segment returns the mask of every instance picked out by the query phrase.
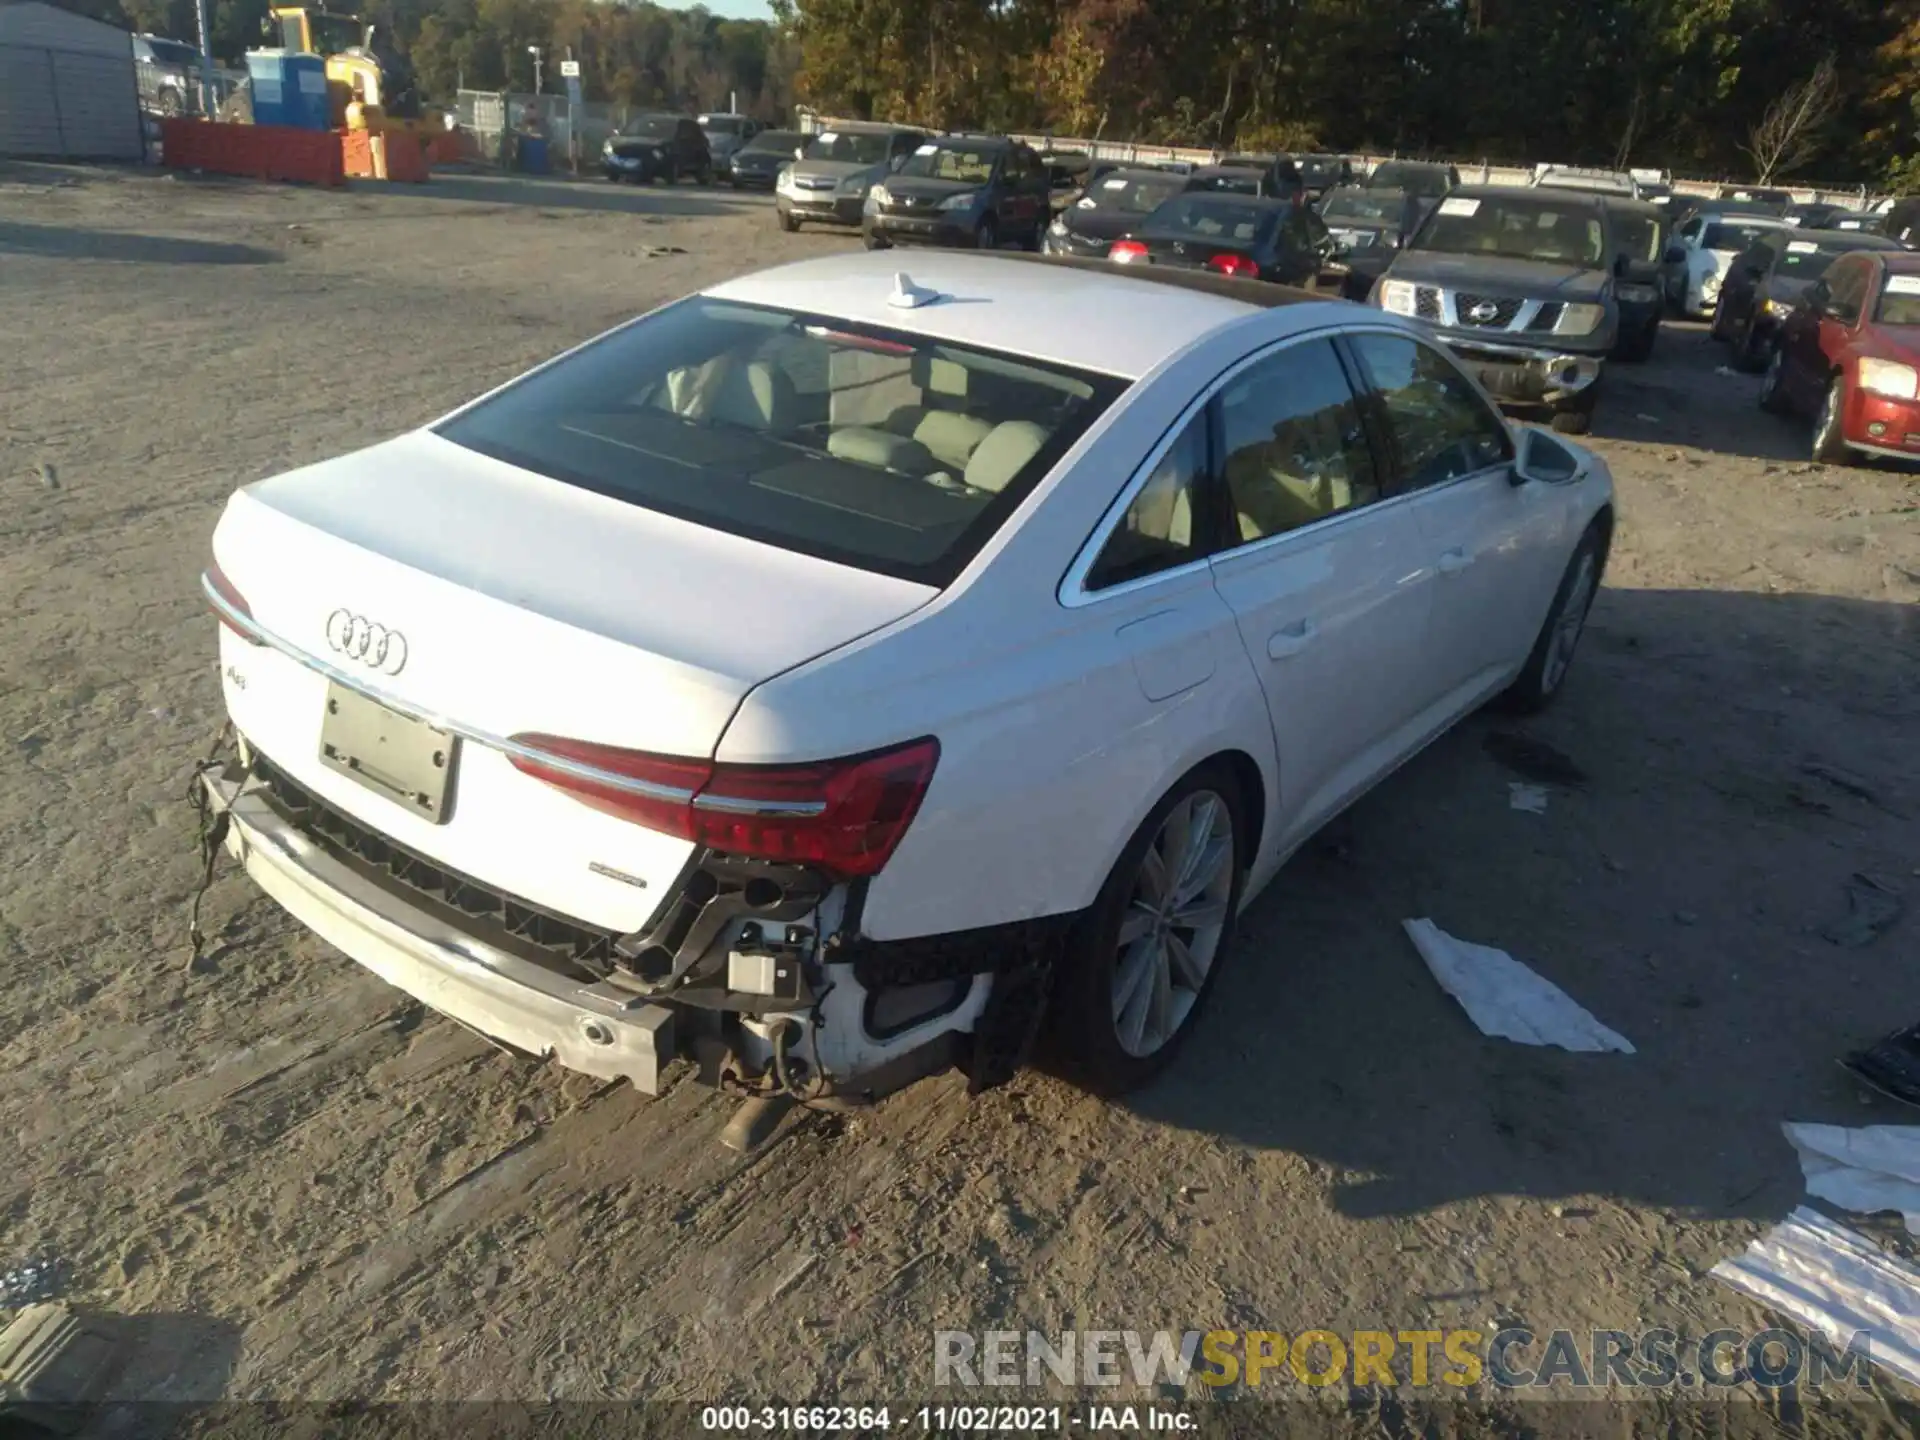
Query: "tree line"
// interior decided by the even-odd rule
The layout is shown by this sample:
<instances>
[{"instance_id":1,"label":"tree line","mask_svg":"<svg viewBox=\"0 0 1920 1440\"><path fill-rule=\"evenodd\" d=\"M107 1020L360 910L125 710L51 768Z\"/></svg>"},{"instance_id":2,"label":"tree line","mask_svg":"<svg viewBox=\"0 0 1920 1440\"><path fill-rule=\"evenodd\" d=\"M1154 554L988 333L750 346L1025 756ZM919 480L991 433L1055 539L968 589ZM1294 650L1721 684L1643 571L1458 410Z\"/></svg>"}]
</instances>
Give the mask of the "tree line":
<instances>
[{"instance_id":1,"label":"tree line","mask_svg":"<svg viewBox=\"0 0 1920 1440\"><path fill-rule=\"evenodd\" d=\"M622 0L333 0L375 22L413 62L428 97L449 100L457 88L531 90L533 44L543 49L550 86L558 89L556 59L578 58L588 99L707 110L738 94L743 110L785 120L799 101L831 114L1127 140L1242 148L1320 149L1666 168L1693 175L1841 180L1920 187L1920 0L771 0L773 23ZM86 13L186 40L195 36L194 0L63 0ZM260 37L269 0L209 0L216 54L233 65Z\"/></svg>"},{"instance_id":2,"label":"tree line","mask_svg":"<svg viewBox=\"0 0 1920 1440\"><path fill-rule=\"evenodd\" d=\"M1752 178L1771 163L1774 175L1882 183L1920 177L1920 0L772 0L801 53L800 95L832 112L910 117L931 123L1242 148L1323 149L1664 168L1687 174Z\"/></svg>"}]
</instances>

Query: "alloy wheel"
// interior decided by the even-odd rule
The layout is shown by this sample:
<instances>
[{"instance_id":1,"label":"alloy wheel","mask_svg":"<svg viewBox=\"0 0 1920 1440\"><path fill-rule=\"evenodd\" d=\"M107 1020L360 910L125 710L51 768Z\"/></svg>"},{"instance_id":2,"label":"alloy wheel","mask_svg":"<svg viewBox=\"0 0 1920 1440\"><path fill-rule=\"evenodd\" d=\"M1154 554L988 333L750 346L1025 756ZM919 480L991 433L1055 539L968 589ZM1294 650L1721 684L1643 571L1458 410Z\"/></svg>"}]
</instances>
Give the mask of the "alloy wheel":
<instances>
[{"instance_id":1,"label":"alloy wheel","mask_svg":"<svg viewBox=\"0 0 1920 1440\"><path fill-rule=\"evenodd\" d=\"M1236 849L1232 811L1224 797L1204 787L1182 798L1168 813L1142 857L1119 928L1112 989L1112 1017L1119 1046L1137 1059L1151 1056L1168 1044L1184 1025L1205 984L1228 924L1235 875Z\"/></svg>"},{"instance_id":2,"label":"alloy wheel","mask_svg":"<svg viewBox=\"0 0 1920 1440\"><path fill-rule=\"evenodd\" d=\"M1559 612L1555 619L1541 676L1542 689L1548 693L1557 690L1572 662L1595 591L1596 564L1593 554L1589 550L1582 553Z\"/></svg>"}]
</instances>

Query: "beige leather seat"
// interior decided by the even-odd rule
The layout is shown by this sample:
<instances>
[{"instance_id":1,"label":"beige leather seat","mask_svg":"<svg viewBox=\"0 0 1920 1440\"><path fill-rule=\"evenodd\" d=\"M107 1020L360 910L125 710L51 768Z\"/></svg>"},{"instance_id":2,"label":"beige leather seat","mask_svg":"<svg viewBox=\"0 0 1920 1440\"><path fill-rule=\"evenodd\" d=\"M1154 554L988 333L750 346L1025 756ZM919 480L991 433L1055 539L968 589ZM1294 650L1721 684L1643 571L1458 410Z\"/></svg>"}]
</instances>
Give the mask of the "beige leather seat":
<instances>
[{"instance_id":1,"label":"beige leather seat","mask_svg":"<svg viewBox=\"0 0 1920 1440\"><path fill-rule=\"evenodd\" d=\"M936 469L935 459L920 441L884 430L867 427L848 427L832 432L828 440L828 452L835 457L878 468L925 477Z\"/></svg>"},{"instance_id":2,"label":"beige leather seat","mask_svg":"<svg viewBox=\"0 0 1920 1440\"><path fill-rule=\"evenodd\" d=\"M955 362L917 353L911 363L912 378L922 395L922 403L896 409L885 421L885 428L923 444L938 464L958 473L963 472L975 450L993 428L991 423L963 412L968 390L968 370Z\"/></svg>"},{"instance_id":3,"label":"beige leather seat","mask_svg":"<svg viewBox=\"0 0 1920 1440\"><path fill-rule=\"evenodd\" d=\"M744 365L735 364L728 367L717 388L707 414L709 419L750 429L784 432L792 430L797 423L799 406L796 388L784 371L764 362L755 362Z\"/></svg>"},{"instance_id":4,"label":"beige leather seat","mask_svg":"<svg viewBox=\"0 0 1920 1440\"><path fill-rule=\"evenodd\" d=\"M1326 433L1339 427L1337 416L1311 414L1275 426L1274 440L1240 448L1228 458L1224 471L1236 509L1241 539L1249 541L1287 532L1352 506L1356 502L1336 434ZM1332 457L1309 467L1305 456Z\"/></svg>"},{"instance_id":5,"label":"beige leather seat","mask_svg":"<svg viewBox=\"0 0 1920 1440\"><path fill-rule=\"evenodd\" d=\"M1004 489L1046 443L1050 435L1046 429L1030 421L1008 421L993 427L974 449L964 471L965 483L971 488L997 493Z\"/></svg>"}]
</instances>

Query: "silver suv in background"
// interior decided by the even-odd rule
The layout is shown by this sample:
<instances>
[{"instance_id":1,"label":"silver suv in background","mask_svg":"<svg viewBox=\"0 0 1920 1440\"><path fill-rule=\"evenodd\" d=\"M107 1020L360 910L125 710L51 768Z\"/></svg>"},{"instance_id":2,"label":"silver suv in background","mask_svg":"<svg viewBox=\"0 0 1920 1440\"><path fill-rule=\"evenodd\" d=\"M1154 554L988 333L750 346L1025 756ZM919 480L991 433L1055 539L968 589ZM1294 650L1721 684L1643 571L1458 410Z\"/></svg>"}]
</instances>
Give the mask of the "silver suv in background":
<instances>
[{"instance_id":1,"label":"silver suv in background","mask_svg":"<svg viewBox=\"0 0 1920 1440\"><path fill-rule=\"evenodd\" d=\"M149 34L137 34L131 41L141 105L146 111L170 117L196 113L199 109L200 53L188 43Z\"/></svg>"},{"instance_id":2,"label":"silver suv in background","mask_svg":"<svg viewBox=\"0 0 1920 1440\"><path fill-rule=\"evenodd\" d=\"M798 231L804 221L860 227L867 194L873 185L896 169L931 137L921 130L874 124L843 125L812 135L797 161L781 172L775 187L779 226L786 231Z\"/></svg>"}]
</instances>

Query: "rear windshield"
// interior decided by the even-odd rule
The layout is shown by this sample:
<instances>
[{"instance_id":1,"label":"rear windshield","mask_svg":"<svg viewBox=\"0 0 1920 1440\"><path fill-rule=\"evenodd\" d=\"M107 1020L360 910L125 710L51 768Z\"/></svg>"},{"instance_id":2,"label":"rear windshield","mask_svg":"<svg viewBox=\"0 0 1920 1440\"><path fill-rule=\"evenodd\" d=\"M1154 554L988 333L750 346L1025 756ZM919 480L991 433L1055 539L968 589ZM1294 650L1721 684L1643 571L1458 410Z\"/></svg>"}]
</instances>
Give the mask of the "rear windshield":
<instances>
[{"instance_id":1,"label":"rear windshield","mask_svg":"<svg viewBox=\"0 0 1920 1440\"><path fill-rule=\"evenodd\" d=\"M1596 206L1515 191L1514 196L1448 196L1436 207L1414 241L1417 248L1452 253L1486 255L1597 268L1603 263L1603 224Z\"/></svg>"},{"instance_id":2,"label":"rear windshield","mask_svg":"<svg viewBox=\"0 0 1920 1440\"><path fill-rule=\"evenodd\" d=\"M782 131L762 131L744 145L743 152L773 152L791 156L806 138L798 132Z\"/></svg>"},{"instance_id":3,"label":"rear windshield","mask_svg":"<svg viewBox=\"0 0 1920 1440\"><path fill-rule=\"evenodd\" d=\"M1211 191L1236 194L1257 195L1261 193L1265 173L1251 169L1233 168L1212 172L1194 174L1186 183L1186 188L1195 191Z\"/></svg>"},{"instance_id":4,"label":"rear windshield","mask_svg":"<svg viewBox=\"0 0 1920 1440\"><path fill-rule=\"evenodd\" d=\"M1330 192L1321 210L1322 219L1329 223L1356 222L1382 223L1398 226L1405 211L1406 195L1399 190L1343 188Z\"/></svg>"},{"instance_id":5,"label":"rear windshield","mask_svg":"<svg viewBox=\"0 0 1920 1440\"><path fill-rule=\"evenodd\" d=\"M634 118L621 127L620 134L627 137L650 138L672 138L678 129L679 117L668 115L646 115Z\"/></svg>"},{"instance_id":6,"label":"rear windshield","mask_svg":"<svg viewBox=\"0 0 1920 1440\"><path fill-rule=\"evenodd\" d=\"M741 133L743 123L739 118L730 116L707 116L700 123L703 129L713 134L726 135L736 135Z\"/></svg>"},{"instance_id":7,"label":"rear windshield","mask_svg":"<svg viewBox=\"0 0 1920 1440\"><path fill-rule=\"evenodd\" d=\"M904 177L927 178L983 185L991 179L995 164L1002 152L1002 147L944 141L920 144L901 166L898 173Z\"/></svg>"},{"instance_id":8,"label":"rear windshield","mask_svg":"<svg viewBox=\"0 0 1920 1440\"><path fill-rule=\"evenodd\" d=\"M1740 252L1759 239L1777 234L1780 227L1767 225L1745 225L1734 222L1713 222L1706 227L1702 242L1703 248L1715 251Z\"/></svg>"},{"instance_id":9,"label":"rear windshield","mask_svg":"<svg viewBox=\"0 0 1920 1440\"><path fill-rule=\"evenodd\" d=\"M1230 199L1188 193L1169 200L1154 211L1141 230L1161 234L1185 234L1215 240L1250 243L1274 212L1269 205L1236 204Z\"/></svg>"},{"instance_id":10,"label":"rear windshield","mask_svg":"<svg viewBox=\"0 0 1920 1440\"><path fill-rule=\"evenodd\" d=\"M1125 382L834 319L695 296L628 325L441 424L436 432L449 441L530 471L641 507L802 553L917 582L943 586L969 561L1038 480L1122 391Z\"/></svg>"},{"instance_id":11,"label":"rear windshield","mask_svg":"<svg viewBox=\"0 0 1920 1440\"><path fill-rule=\"evenodd\" d=\"M803 159L852 163L868 166L880 164L888 158L891 136L885 133L824 131L816 134L807 144Z\"/></svg>"},{"instance_id":12,"label":"rear windshield","mask_svg":"<svg viewBox=\"0 0 1920 1440\"><path fill-rule=\"evenodd\" d=\"M1075 208L1112 212L1140 214L1150 213L1166 200L1184 190L1185 182L1182 177L1165 174L1144 175L1123 173L1106 175L1095 182L1075 204Z\"/></svg>"},{"instance_id":13,"label":"rear windshield","mask_svg":"<svg viewBox=\"0 0 1920 1440\"><path fill-rule=\"evenodd\" d=\"M1888 276L1875 313L1876 323L1901 326L1920 326L1920 274Z\"/></svg>"},{"instance_id":14,"label":"rear windshield","mask_svg":"<svg viewBox=\"0 0 1920 1440\"><path fill-rule=\"evenodd\" d=\"M1331 181L1340 175L1343 161L1332 157L1308 156L1298 160L1299 172L1308 183L1322 183Z\"/></svg>"},{"instance_id":15,"label":"rear windshield","mask_svg":"<svg viewBox=\"0 0 1920 1440\"><path fill-rule=\"evenodd\" d=\"M163 63L185 67L197 64L200 54L184 43L164 40L152 40L147 42L155 59Z\"/></svg>"},{"instance_id":16,"label":"rear windshield","mask_svg":"<svg viewBox=\"0 0 1920 1440\"><path fill-rule=\"evenodd\" d=\"M1812 241L1790 241L1782 247L1775 241L1772 246L1777 252L1772 267L1772 273L1783 278L1799 281L1810 282L1824 273L1830 265L1851 247L1823 247Z\"/></svg>"},{"instance_id":17,"label":"rear windshield","mask_svg":"<svg viewBox=\"0 0 1920 1440\"><path fill-rule=\"evenodd\" d=\"M1414 165L1386 162L1375 168L1369 177L1370 188L1395 188L1420 197L1431 197L1445 194L1450 188L1450 178L1444 168L1422 165Z\"/></svg>"}]
</instances>

